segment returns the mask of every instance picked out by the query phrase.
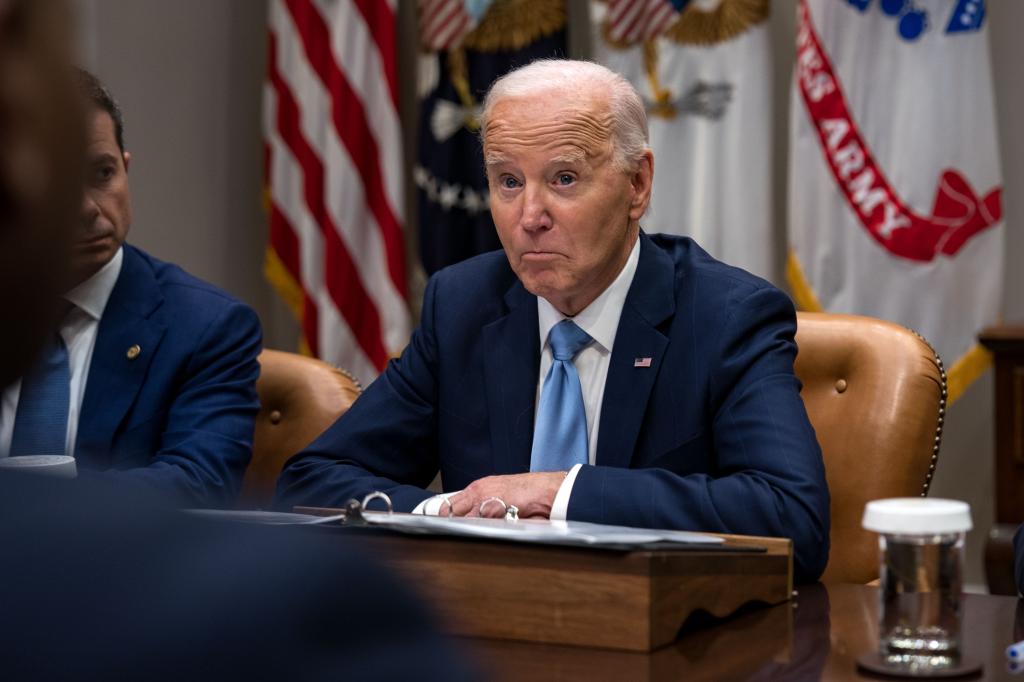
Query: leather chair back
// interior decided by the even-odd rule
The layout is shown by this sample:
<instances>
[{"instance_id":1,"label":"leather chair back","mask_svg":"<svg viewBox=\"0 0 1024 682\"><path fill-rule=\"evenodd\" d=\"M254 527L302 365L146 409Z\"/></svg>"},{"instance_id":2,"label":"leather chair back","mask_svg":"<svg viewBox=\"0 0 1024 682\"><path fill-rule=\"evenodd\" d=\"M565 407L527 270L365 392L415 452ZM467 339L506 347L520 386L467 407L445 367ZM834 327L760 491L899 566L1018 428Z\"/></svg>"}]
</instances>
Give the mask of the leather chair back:
<instances>
[{"instance_id":1,"label":"leather chair back","mask_svg":"<svg viewBox=\"0 0 1024 682\"><path fill-rule=\"evenodd\" d=\"M322 361L292 353L265 349L259 357L261 373L256 386L261 405L256 422L252 459L245 476L238 504L243 508L267 508L272 504L277 478L286 461L309 444L349 408L361 392L358 382L348 374Z\"/></svg>"},{"instance_id":2,"label":"leather chair back","mask_svg":"<svg viewBox=\"0 0 1024 682\"><path fill-rule=\"evenodd\" d=\"M878 577L877 536L860 528L865 503L876 498L926 496L937 462L945 409L946 381L940 358L922 338L902 326L872 318L826 313L798 313L796 340L799 348L794 370L803 384L802 396L823 453L825 468L831 495L831 553L822 581L865 583Z\"/></svg>"}]
</instances>

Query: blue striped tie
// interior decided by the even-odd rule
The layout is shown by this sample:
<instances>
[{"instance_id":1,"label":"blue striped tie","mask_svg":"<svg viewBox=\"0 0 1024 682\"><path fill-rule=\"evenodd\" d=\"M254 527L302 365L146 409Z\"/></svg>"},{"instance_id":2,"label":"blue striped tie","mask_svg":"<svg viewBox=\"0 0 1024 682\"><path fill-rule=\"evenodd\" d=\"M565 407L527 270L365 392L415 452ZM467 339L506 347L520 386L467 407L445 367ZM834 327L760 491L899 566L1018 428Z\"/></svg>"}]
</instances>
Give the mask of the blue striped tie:
<instances>
[{"instance_id":1,"label":"blue striped tie","mask_svg":"<svg viewBox=\"0 0 1024 682\"><path fill-rule=\"evenodd\" d=\"M11 444L10 455L64 455L69 410L70 372L67 349L59 333L54 333L34 367L22 379Z\"/></svg>"},{"instance_id":2,"label":"blue striped tie","mask_svg":"<svg viewBox=\"0 0 1024 682\"><path fill-rule=\"evenodd\" d=\"M531 471L564 471L579 463L584 464L588 463L588 437L586 416L579 377L573 361L574 356L592 341L591 337L570 320L563 320L551 329L548 340L553 356L553 362L543 384L534 435L531 457Z\"/></svg>"}]
</instances>

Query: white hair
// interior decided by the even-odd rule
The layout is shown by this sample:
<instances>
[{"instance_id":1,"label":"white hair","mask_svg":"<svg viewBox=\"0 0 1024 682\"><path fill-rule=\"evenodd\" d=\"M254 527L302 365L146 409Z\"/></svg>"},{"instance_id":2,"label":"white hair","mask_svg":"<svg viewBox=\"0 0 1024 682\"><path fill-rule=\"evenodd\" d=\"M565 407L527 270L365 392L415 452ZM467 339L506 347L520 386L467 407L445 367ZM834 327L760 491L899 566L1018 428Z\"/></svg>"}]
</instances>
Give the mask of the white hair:
<instances>
[{"instance_id":1,"label":"white hair","mask_svg":"<svg viewBox=\"0 0 1024 682\"><path fill-rule=\"evenodd\" d=\"M486 138L487 129L493 108L500 101L507 98L520 98L556 91L563 97L590 98L603 89L606 93L611 119L611 139L613 147L613 163L624 172L634 172L644 152L649 149L649 135L645 109L639 94L627 79L603 66L590 61L541 59L509 72L494 83L486 95L480 117L480 131L482 139Z\"/></svg>"}]
</instances>

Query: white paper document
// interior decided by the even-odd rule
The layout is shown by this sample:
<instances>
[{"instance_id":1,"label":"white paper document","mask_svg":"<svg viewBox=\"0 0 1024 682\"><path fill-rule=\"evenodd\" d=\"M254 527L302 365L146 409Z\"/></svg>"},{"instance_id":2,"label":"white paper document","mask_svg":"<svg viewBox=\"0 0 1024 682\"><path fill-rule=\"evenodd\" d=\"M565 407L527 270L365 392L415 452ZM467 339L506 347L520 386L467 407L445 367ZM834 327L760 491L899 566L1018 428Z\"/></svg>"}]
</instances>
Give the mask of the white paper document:
<instances>
[{"instance_id":1,"label":"white paper document","mask_svg":"<svg viewBox=\"0 0 1024 682\"><path fill-rule=\"evenodd\" d=\"M682 546L694 545L703 546L724 544L724 539L719 536L695 532L638 528L597 524L577 521L554 521L539 519L521 519L510 521L504 519L426 516L417 514L365 511L360 516L360 525L413 534L460 536L531 543L584 546L609 546L626 549L664 543ZM302 514L274 512L195 509L187 512L216 519L274 525L323 525L327 523L344 523L344 515L325 517Z\"/></svg>"},{"instance_id":2,"label":"white paper document","mask_svg":"<svg viewBox=\"0 0 1024 682\"><path fill-rule=\"evenodd\" d=\"M367 525L414 533L466 536L533 543L544 543L564 545L609 545L635 547L656 543L715 545L724 543L724 539L714 535L683 531L648 529L606 525L575 521L554 521L539 519L521 519L513 521L489 518L443 517L369 511L362 513Z\"/></svg>"}]
</instances>

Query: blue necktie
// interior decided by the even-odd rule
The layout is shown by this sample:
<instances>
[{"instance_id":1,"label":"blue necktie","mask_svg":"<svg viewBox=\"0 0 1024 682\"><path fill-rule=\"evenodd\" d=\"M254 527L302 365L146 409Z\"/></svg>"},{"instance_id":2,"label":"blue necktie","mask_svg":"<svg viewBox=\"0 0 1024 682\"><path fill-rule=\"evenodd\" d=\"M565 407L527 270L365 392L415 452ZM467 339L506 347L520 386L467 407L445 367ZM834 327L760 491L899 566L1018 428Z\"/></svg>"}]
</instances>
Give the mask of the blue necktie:
<instances>
[{"instance_id":1,"label":"blue necktie","mask_svg":"<svg viewBox=\"0 0 1024 682\"><path fill-rule=\"evenodd\" d=\"M34 367L23 377L17 407L10 452L10 456L29 455L64 455L69 410L70 372L67 349L59 333L54 333Z\"/></svg>"},{"instance_id":2,"label":"blue necktie","mask_svg":"<svg viewBox=\"0 0 1024 682\"><path fill-rule=\"evenodd\" d=\"M586 416L579 377L573 362L575 355L592 341L591 337L570 320L563 320L551 329L548 340L553 356L553 362L543 384L534 435L531 457L531 471L564 471L579 463L584 464L588 463L588 437Z\"/></svg>"}]
</instances>

